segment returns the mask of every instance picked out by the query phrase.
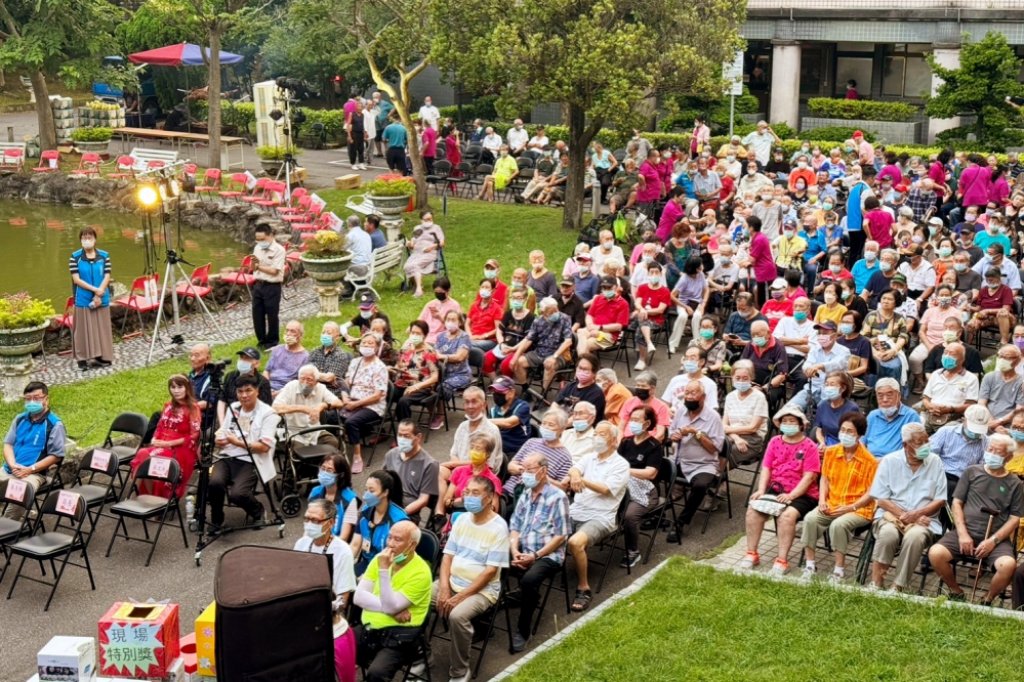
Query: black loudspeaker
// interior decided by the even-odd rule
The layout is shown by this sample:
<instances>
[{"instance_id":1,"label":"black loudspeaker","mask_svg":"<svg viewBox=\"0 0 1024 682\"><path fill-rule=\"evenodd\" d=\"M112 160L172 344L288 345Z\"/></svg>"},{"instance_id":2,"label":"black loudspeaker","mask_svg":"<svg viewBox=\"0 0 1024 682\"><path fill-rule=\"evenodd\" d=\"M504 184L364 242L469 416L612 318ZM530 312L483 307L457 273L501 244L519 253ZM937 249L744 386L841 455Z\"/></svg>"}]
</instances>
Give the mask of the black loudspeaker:
<instances>
[{"instance_id":1,"label":"black loudspeaker","mask_svg":"<svg viewBox=\"0 0 1024 682\"><path fill-rule=\"evenodd\" d=\"M260 546L241 546L225 551L218 563L215 581L216 616L215 640L217 682L335 682L331 599L332 585L328 563L322 555Z\"/></svg>"}]
</instances>

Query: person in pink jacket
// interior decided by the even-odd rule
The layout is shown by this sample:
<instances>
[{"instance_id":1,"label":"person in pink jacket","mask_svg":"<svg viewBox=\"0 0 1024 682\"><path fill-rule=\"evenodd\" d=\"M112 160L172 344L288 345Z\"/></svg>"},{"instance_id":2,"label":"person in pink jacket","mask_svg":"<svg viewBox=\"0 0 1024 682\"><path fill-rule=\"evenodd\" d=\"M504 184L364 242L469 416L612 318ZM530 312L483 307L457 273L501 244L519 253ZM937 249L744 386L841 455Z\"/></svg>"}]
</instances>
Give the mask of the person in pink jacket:
<instances>
[{"instance_id":1,"label":"person in pink jacket","mask_svg":"<svg viewBox=\"0 0 1024 682\"><path fill-rule=\"evenodd\" d=\"M658 201L661 197L664 189L658 169L660 162L660 153L655 149L651 149L648 153L647 159L642 163L639 169L640 181L637 192L637 203L646 203Z\"/></svg>"},{"instance_id":2,"label":"person in pink jacket","mask_svg":"<svg viewBox=\"0 0 1024 682\"><path fill-rule=\"evenodd\" d=\"M991 171L987 166L985 160L979 154L971 154L967 156L968 165L960 176L957 193L961 199L961 205L965 208L971 206L983 206L989 201L989 192L991 181Z\"/></svg>"},{"instance_id":3,"label":"person in pink jacket","mask_svg":"<svg viewBox=\"0 0 1024 682\"><path fill-rule=\"evenodd\" d=\"M755 216L746 217L747 229L750 233L750 247L749 251L751 264L757 283L757 301L758 307L768 300L767 291L767 286L776 279L777 272L769 238L761 232L761 220Z\"/></svg>"}]
</instances>

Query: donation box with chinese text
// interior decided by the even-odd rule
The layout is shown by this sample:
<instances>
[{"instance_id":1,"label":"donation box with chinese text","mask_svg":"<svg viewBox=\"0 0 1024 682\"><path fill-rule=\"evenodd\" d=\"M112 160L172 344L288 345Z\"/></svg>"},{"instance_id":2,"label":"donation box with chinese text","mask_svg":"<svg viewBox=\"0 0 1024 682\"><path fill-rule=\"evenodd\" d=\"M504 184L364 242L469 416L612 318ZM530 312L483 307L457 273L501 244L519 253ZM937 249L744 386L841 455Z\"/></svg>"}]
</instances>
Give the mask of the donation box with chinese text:
<instances>
[{"instance_id":1,"label":"donation box with chinese text","mask_svg":"<svg viewBox=\"0 0 1024 682\"><path fill-rule=\"evenodd\" d=\"M100 675L112 677L147 678L163 678L180 652L179 608L177 604L116 602L98 622Z\"/></svg>"}]
</instances>

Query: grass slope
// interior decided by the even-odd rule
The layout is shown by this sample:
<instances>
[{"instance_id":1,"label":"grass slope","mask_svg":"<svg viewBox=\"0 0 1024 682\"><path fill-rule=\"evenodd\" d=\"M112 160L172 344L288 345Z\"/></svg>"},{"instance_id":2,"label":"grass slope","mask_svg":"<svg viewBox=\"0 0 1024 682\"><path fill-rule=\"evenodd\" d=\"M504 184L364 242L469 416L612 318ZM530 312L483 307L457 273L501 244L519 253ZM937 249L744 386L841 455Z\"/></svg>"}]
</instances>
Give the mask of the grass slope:
<instances>
[{"instance_id":1,"label":"grass slope","mask_svg":"<svg viewBox=\"0 0 1024 682\"><path fill-rule=\"evenodd\" d=\"M548 255L548 266L557 274L575 242L575 236L560 229L561 212L547 208L487 203L464 200L450 200L448 217L441 215L439 202L434 198L437 209L435 220L445 231L448 245L446 257L455 296L467 312L483 273L483 264L490 257L498 258L502 265L502 279L507 282L515 266L528 266L528 250L541 247ZM55 411L64 420L72 437L82 444L93 444L102 439L111 420L118 412L135 411L147 414L159 408L167 398L166 379L171 373L188 371L187 358L158 363L152 366L74 384L54 387L50 398ZM425 280L426 296L420 299L399 292L401 271L386 282L381 276L376 287L382 298L382 309L390 316L397 336L404 338L407 324L417 317L427 301L432 300L431 277ZM328 208L343 217L349 213L344 206L345 198L357 192L326 190L318 193L328 202ZM305 346L312 349L319 341L322 318L306 320ZM254 344L254 337L214 348L214 358L230 357L243 346ZM20 403L0 404L0 424L5 429L21 407ZM354 302L342 301L343 320L351 319L357 312ZM406 214L407 233L417 221L414 215Z\"/></svg>"},{"instance_id":2,"label":"grass slope","mask_svg":"<svg viewBox=\"0 0 1024 682\"><path fill-rule=\"evenodd\" d=\"M940 601L928 604L849 593L820 585L802 586L719 572L677 557L650 583L568 637L565 642L534 659L512 678L515 682L562 680L613 681L638 680L762 681L967 680L1019 679L1021 660L1016 644L1024 637L1024 623L960 609L939 608Z\"/></svg>"}]
</instances>

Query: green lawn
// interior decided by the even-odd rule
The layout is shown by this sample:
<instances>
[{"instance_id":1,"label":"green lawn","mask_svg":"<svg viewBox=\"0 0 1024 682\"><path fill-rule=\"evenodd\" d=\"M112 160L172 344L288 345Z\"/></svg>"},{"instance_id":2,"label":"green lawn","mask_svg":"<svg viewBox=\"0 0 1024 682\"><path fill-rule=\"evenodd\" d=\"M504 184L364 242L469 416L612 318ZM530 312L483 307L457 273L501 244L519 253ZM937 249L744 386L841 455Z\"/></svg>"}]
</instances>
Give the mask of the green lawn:
<instances>
[{"instance_id":1,"label":"green lawn","mask_svg":"<svg viewBox=\"0 0 1024 682\"><path fill-rule=\"evenodd\" d=\"M803 586L716 571L677 557L647 585L568 637L563 643L532 660L512 679L516 682L561 680L614 681L638 680L765 681L966 680L1020 679L1019 643L1024 637L1024 623L961 609L939 608L940 601L924 604L839 591L825 585Z\"/></svg>"},{"instance_id":2,"label":"green lawn","mask_svg":"<svg viewBox=\"0 0 1024 682\"><path fill-rule=\"evenodd\" d=\"M448 217L441 215L438 200L431 198L438 210L434 220L445 229L447 240L446 258L453 283L453 293L467 311L483 273L483 264L490 257L498 258L502 265L502 278L507 282L514 266L528 266L527 254L533 248L543 248L548 255L549 268L558 273L575 242L575 236L560 228L561 212L547 208L457 200L448 201ZM93 444L102 439L113 416L122 411L138 411L147 414L159 408L166 399L166 377L175 372L187 371L187 357L179 361L166 361L153 366L71 385L54 387L50 396L55 412L65 420L70 435L84 445ZM389 282L380 277L377 288L382 297L382 308L390 317L398 335L403 337L408 323L417 317L425 302L432 299L430 280L426 281L426 298L416 299L399 291L401 277L392 277ZM349 214L344 207L345 198L357 192L326 190L319 193L340 217ZM323 319L314 318L306 322L306 344L310 349L318 342ZM243 346L255 343L252 337L237 343L215 347L215 358L228 357ZM0 404L0 424L7 425L20 408L18 403ZM356 304L345 300L342 305L343 319L349 319L356 314ZM415 225L413 214L407 214L407 226Z\"/></svg>"}]
</instances>

